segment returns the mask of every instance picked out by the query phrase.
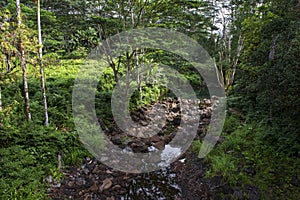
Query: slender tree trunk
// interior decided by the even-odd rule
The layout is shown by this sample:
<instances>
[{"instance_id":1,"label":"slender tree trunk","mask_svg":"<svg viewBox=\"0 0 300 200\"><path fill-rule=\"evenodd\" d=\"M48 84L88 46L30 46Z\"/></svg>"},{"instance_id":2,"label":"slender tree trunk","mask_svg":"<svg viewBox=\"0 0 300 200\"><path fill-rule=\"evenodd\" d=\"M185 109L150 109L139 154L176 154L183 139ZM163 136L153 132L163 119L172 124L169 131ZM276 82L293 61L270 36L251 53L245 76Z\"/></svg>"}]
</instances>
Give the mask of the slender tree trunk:
<instances>
[{"instance_id":1,"label":"slender tree trunk","mask_svg":"<svg viewBox=\"0 0 300 200\"><path fill-rule=\"evenodd\" d=\"M0 112L2 109L2 95L1 86L0 89Z\"/></svg>"},{"instance_id":2,"label":"slender tree trunk","mask_svg":"<svg viewBox=\"0 0 300 200\"><path fill-rule=\"evenodd\" d=\"M136 63L136 67L135 65L137 72L137 81L139 93L140 102L142 102L142 77L141 78L142 74L142 68L140 71L139 68L141 68L139 61L138 50L136 49L135 55Z\"/></svg>"},{"instance_id":3,"label":"slender tree trunk","mask_svg":"<svg viewBox=\"0 0 300 200\"><path fill-rule=\"evenodd\" d=\"M21 13L20 0L16 0L17 13L18 27L20 32L19 44L20 58L21 62L21 66L23 74L23 85L24 95L25 105L25 109L27 120L31 120L30 105L29 94L28 90L27 75L26 62L25 57L25 53L24 48L22 42L22 24Z\"/></svg>"},{"instance_id":4,"label":"slender tree trunk","mask_svg":"<svg viewBox=\"0 0 300 200\"><path fill-rule=\"evenodd\" d=\"M37 17L38 15L38 34L39 52L39 63L40 67L41 85L42 97L44 109L45 125L48 126L49 122L48 115L47 100L45 90L45 77L44 73L43 64L42 55L43 57L42 50L42 42L41 27L40 10L40 0L38 0Z\"/></svg>"},{"instance_id":5,"label":"slender tree trunk","mask_svg":"<svg viewBox=\"0 0 300 200\"><path fill-rule=\"evenodd\" d=\"M236 69L241 53L243 49L243 40L245 40L241 37L243 36L240 36L238 41L237 54L235 59L233 63L232 70L232 71L228 80L227 79L226 89L225 87L226 91L230 85L231 86L233 83L236 71Z\"/></svg>"},{"instance_id":6,"label":"slender tree trunk","mask_svg":"<svg viewBox=\"0 0 300 200\"><path fill-rule=\"evenodd\" d=\"M11 70L10 58L9 54L5 54L6 58L6 70L8 74Z\"/></svg>"}]
</instances>

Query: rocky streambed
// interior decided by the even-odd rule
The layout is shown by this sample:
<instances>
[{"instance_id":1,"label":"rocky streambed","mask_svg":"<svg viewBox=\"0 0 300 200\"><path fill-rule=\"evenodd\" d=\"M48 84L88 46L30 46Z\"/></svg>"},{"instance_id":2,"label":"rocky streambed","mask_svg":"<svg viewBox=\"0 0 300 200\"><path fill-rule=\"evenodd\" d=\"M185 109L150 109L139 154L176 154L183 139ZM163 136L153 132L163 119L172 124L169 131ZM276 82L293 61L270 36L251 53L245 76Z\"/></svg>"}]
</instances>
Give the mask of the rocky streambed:
<instances>
[{"instance_id":1,"label":"rocky streambed","mask_svg":"<svg viewBox=\"0 0 300 200\"><path fill-rule=\"evenodd\" d=\"M237 199L240 192L229 187L227 183L222 181L222 177L215 177L210 179L204 178L205 170L205 166L202 160L198 159L196 153L189 149L176 160L176 161L160 170L148 173L124 173L106 166L100 161L102 158L111 159L108 155L104 155L98 160L96 159L86 158L81 166L77 167L71 166L67 168L63 171L64 176L61 182L49 181L52 186L49 190L49 194L52 199L79 199L90 200L94 199L113 200L131 200L150 199L161 200L168 199L172 200L189 199L193 200L204 199L218 199L218 193L236 195ZM139 108L131 113L131 118L139 125L134 127L129 127L129 132L134 133L129 135L120 130L117 125L110 128L106 128L106 134L112 143L125 151L136 153L144 153L157 150L161 150L165 151L170 148L169 144L175 136L174 132L180 128L182 115L180 107L180 101L168 98L158 103L164 107L165 113L165 121L160 120L161 116L155 114L157 108L155 104L145 107ZM199 125L195 139L202 139L205 135L206 126L209 124L212 111L214 104L218 103L216 100L205 99L197 102L189 102L199 105L198 113L193 113L200 115ZM151 123L156 125L159 130L157 134L146 137L148 128ZM258 193L255 188L251 188L252 199L258 199ZM102 124L103 128L106 125Z\"/></svg>"}]
</instances>

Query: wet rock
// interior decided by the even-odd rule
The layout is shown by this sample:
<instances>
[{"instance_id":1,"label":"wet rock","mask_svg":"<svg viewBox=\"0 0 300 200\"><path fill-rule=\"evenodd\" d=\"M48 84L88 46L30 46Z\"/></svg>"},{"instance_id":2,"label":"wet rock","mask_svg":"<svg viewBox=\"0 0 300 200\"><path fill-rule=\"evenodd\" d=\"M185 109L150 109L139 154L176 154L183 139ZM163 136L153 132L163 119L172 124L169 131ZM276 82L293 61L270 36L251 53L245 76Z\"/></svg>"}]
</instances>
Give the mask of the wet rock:
<instances>
[{"instance_id":1,"label":"wet rock","mask_svg":"<svg viewBox=\"0 0 300 200\"><path fill-rule=\"evenodd\" d=\"M157 142L161 141L161 138L157 135L154 136L150 138L151 142Z\"/></svg>"},{"instance_id":2,"label":"wet rock","mask_svg":"<svg viewBox=\"0 0 300 200\"><path fill-rule=\"evenodd\" d=\"M125 152L133 152L132 148L128 146L127 146L122 150Z\"/></svg>"},{"instance_id":3,"label":"wet rock","mask_svg":"<svg viewBox=\"0 0 300 200\"><path fill-rule=\"evenodd\" d=\"M181 121L181 120L180 116L178 119L177 117L173 119L173 124L176 126L180 125Z\"/></svg>"},{"instance_id":4,"label":"wet rock","mask_svg":"<svg viewBox=\"0 0 300 200\"><path fill-rule=\"evenodd\" d=\"M150 161L150 163L158 163L162 160L161 159L160 155L154 154L156 155L151 156Z\"/></svg>"},{"instance_id":5,"label":"wet rock","mask_svg":"<svg viewBox=\"0 0 300 200\"><path fill-rule=\"evenodd\" d=\"M146 144L142 142L135 142L130 145L130 146L132 149L134 153L135 153L139 152L144 153L148 152L148 148Z\"/></svg>"},{"instance_id":6,"label":"wet rock","mask_svg":"<svg viewBox=\"0 0 300 200\"><path fill-rule=\"evenodd\" d=\"M148 149L149 152L154 152L159 150L153 146L149 146Z\"/></svg>"},{"instance_id":7,"label":"wet rock","mask_svg":"<svg viewBox=\"0 0 300 200\"><path fill-rule=\"evenodd\" d=\"M165 142L164 141L161 141L151 144L156 148L160 150L163 150L165 146Z\"/></svg>"},{"instance_id":8,"label":"wet rock","mask_svg":"<svg viewBox=\"0 0 300 200\"><path fill-rule=\"evenodd\" d=\"M151 146L152 143L151 138L143 138L143 143L144 141L145 145L149 146L147 147Z\"/></svg>"}]
</instances>

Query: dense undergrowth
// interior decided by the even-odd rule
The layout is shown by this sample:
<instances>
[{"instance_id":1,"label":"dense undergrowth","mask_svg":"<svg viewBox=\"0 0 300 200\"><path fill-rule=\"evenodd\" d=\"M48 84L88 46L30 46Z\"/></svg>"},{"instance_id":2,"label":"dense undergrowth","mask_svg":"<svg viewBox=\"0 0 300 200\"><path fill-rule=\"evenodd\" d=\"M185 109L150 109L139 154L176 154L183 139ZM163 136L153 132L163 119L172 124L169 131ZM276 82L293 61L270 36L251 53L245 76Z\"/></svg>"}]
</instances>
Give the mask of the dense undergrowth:
<instances>
[{"instance_id":1,"label":"dense undergrowth","mask_svg":"<svg viewBox=\"0 0 300 200\"><path fill-rule=\"evenodd\" d=\"M78 60L72 60L64 62L57 66L50 66L46 68L47 82L47 93L49 110L50 124L47 128L43 124L43 107L40 100L41 98L39 76L33 73L34 69L29 73L30 79L29 83L31 103L31 112L33 117L31 122L27 122L24 118L22 95L20 91L21 85L21 77L18 72L10 78L16 82L7 83L5 89L2 88L2 94L3 108L0 113L0 164L1 168L0 175L0 199L47 199L46 190L49 183L44 180L50 176L54 179L60 179L62 175L58 167L59 160L58 154L62 155L62 166L73 165L80 164L83 158L90 155L83 147L75 130L72 115L72 86L79 66L81 66L82 61Z\"/></svg>"},{"instance_id":2,"label":"dense undergrowth","mask_svg":"<svg viewBox=\"0 0 300 200\"><path fill-rule=\"evenodd\" d=\"M258 188L260 199L300 199L299 179L300 169L300 159L289 153L293 151L293 149L281 151L267 139L268 135L276 133L274 128L253 120L245 120L234 114L229 113L225 122L222 134L223 141L215 147L205 160L209 167L206 175L208 178L217 176L221 176L224 184L229 183L230 186L244 191L251 185ZM198 152L201 146L201 142L195 141L193 145L194 150ZM230 194L224 195L220 194L219 198L235 198ZM248 199L246 194L244 194L244 199Z\"/></svg>"}]
</instances>

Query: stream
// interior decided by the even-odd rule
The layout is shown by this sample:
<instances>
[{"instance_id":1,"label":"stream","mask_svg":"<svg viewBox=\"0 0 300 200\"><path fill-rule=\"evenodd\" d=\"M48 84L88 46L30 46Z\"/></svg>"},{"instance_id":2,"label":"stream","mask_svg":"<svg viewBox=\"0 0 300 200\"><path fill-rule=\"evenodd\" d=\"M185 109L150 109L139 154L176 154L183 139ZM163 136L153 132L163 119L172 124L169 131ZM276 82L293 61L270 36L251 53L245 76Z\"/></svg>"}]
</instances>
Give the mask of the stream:
<instances>
[{"instance_id":1,"label":"stream","mask_svg":"<svg viewBox=\"0 0 300 200\"><path fill-rule=\"evenodd\" d=\"M112 158L109 151L98 158L86 158L83 162L81 166L66 166L63 172L63 178L59 181L51 177L45 178L51 187L48 189L49 197L55 200L68 199L99 200L177 200L219 199L218 194L225 195L232 195L239 199L243 199L243 194L248 193L249 199L255 200L259 199L259 193L255 187L251 186L245 191L241 188L232 188L218 176L211 178L206 178L205 173L206 169L203 160L198 159L196 153L190 148L185 152L181 152L180 148L172 146L170 142L175 137L174 130L180 128L180 124L181 116L179 102L169 99L161 102L166 109L166 125L161 125L162 129L159 133L150 137L138 137L142 133L147 133L148 130L147 125L158 117L155 113L154 107L140 109L131 115L132 119L141 125L129 131L138 135L130 136L116 128L108 129L106 134L112 143L120 148L126 153L144 153L161 150L160 156L158 158L160 169L149 173L126 173L110 167L106 166L103 160L109 160L118 164L120 160ZM201 139L205 134L205 127L209 124L212 108L212 102L206 99L199 102L199 109L201 118L195 139ZM170 161L175 157L179 158L175 162Z\"/></svg>"},{"instance_id":2,"label":"stream","mask_svg":"<svg viewBox=\"0 0 300 200\"><path fill-rule=\"evenodd\" d=\"M170 167L155 172L143 174L141 179L136 179L138 180L133 179L128 185L127 189L127 193L120 199L127 200L138 200L147 198L150 199L164 200L165 199L177 199L181 197L181 191L180 187L176 182L175 178L176 174L170 170Z\"/></svg>"}]
</instances>

